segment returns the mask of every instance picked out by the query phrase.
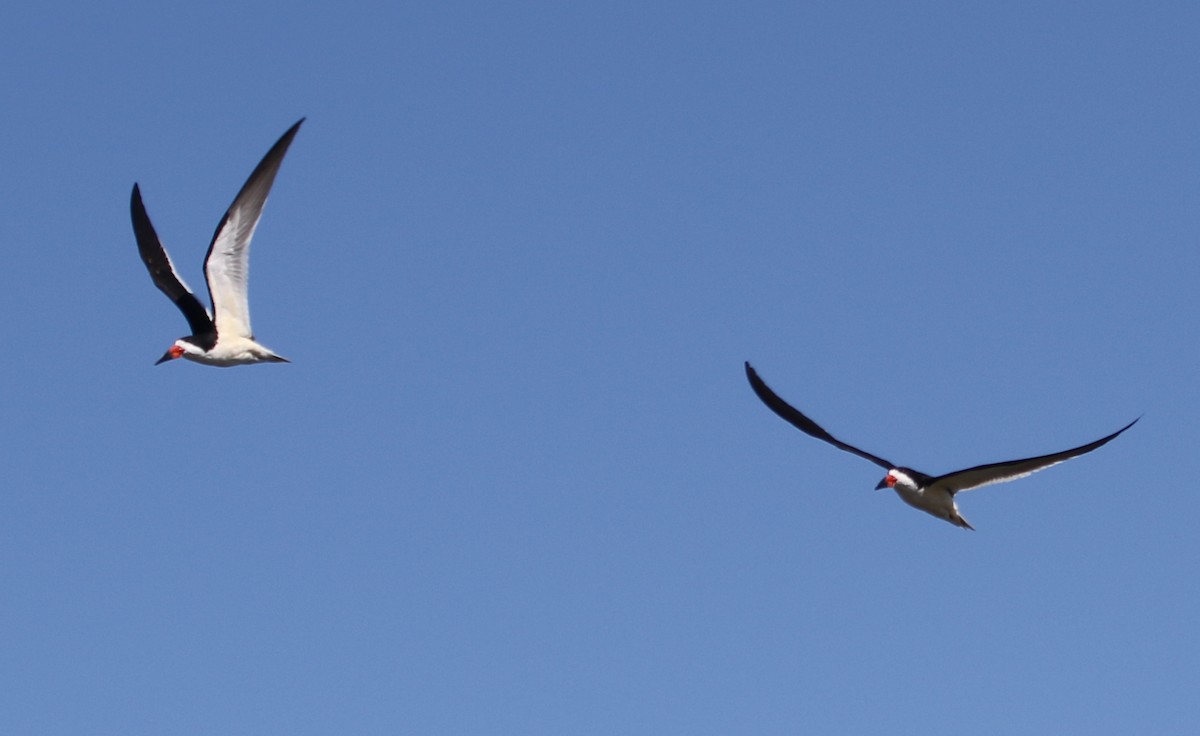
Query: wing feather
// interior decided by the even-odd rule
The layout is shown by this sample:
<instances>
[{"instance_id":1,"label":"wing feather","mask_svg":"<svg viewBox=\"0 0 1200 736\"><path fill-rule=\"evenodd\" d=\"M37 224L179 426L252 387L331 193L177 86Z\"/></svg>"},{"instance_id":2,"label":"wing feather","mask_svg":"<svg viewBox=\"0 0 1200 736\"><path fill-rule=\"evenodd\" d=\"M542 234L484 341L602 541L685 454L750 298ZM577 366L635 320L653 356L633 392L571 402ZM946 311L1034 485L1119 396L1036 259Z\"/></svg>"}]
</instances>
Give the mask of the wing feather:
<instances>
[{"instance_id":1,"label":"wing feather","mask_svg":"<svg viewBox=\"0 0 1200 736\"><path fill-rule=\"evenodd\" d=\"M849 452L872 462L888 470L895 468L895 465L884 459L838 440L805 415L787 403L767 386L748 362L745 362L745 369L747 377L753 390L764 404L782 418L806 434L826 442L844 451Z\"/></svg>"},{"instance_id":2,"label":"wing feather","mask_svg":"<svg viewBox=\"0 0 1200 736\"><path fill-rule=\"evenodd\" d=\"M1098 440L1069 450L1030 458L987 464L952 472L935 478L931 484L940 486L952 493L969 490L993 484L1015 480L1095 450L1111 441L1138 422L1138 418L1119 430Z\"/></svg>"},{"instance_id":3,"label":"wing feather","mask_svg":"<svg viewBox=\"0 0 1200 736\"><path fill-rule=\"evenodd\" d=\"M266 154L247 180L220 222L215 232L205 260L205 271L213 307L214 320L219 334L253 338L248 301L248 271L250 244L275 178L290 144L305 119L301 119L285 132Z\"/></svg>"},{"instance_id":4,"label":"wing feather","mask_svg":"<svg viewBox=\"0 0 1200 736\"><path fill-rule=\"evenodd\" d=\"M212 333L215 326L206 309L178 275L149 218L141 198L139 186L135 183L131 197L131 217L140 255L154 283L180 310L186 318L193 335L202 335Z\"/></svg>"}]
</instances>

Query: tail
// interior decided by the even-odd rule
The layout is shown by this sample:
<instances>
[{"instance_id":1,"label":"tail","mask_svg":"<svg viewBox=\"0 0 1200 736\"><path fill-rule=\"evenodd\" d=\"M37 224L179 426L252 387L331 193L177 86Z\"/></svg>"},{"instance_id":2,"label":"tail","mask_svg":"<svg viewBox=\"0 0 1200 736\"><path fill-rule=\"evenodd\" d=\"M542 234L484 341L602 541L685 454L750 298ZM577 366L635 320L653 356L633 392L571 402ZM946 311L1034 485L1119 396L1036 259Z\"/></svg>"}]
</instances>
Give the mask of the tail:
<instances>
[{"instance_id":1,"label":"tail","mask_svg":"<svg viewBox=\"0 0 1200 736\"><path fill-rule=\"evenodd\" d=\"M960 527L974 531L974 527L958 513L957 509L953 509L948 521Z\"/></svg>"}]
</instances>

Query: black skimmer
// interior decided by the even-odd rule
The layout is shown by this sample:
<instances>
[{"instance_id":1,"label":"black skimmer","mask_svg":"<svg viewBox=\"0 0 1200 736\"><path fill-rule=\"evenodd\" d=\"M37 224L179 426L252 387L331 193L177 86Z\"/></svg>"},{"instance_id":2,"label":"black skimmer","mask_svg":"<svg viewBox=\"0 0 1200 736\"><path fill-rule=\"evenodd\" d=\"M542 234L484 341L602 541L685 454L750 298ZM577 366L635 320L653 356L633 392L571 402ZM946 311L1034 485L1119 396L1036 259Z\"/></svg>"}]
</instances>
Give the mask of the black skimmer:
<instances>
[{"instance_id":1,"label":"black skimmer","mask_svg":"<svg viewBox=\"0 0 1200 736\"><path fill-rule=\"evenodd\" d=\"M745 368L747 377L756 395L775 413L805 433L872 462L886 469L887 473L875 489L892 488L904 502L918 509L963 528L974 529L960 514L954 498L958 492L1018 479L1099 448L1112 440L1135 424L1137 419L1115 432L1096 441L1065 451L1029 458L986 464L935 476L901 466L838 440L805 415L787 403L770 389L747 361Z\"/></svg>"},{"instance_id":2,"label":"black skimmer","mask_svg":"<svg viewBox=\"0 0 1200 736\"><path fill-rule=\"evenodd\" d=\"M211 315L177 274L146 213L138 185L134 185L131 198L131 215L139 252L155 284L184 314L192 333L175 341L155 365L181 357L195 362L222 367L263 362L290 362L254 340L251 328L247 294L250 244L278 170L292 140L303 122L303 117L284 133L258 164L220 221L207 252L204 268L212 305Z\"/></svg>"}]
</instances>

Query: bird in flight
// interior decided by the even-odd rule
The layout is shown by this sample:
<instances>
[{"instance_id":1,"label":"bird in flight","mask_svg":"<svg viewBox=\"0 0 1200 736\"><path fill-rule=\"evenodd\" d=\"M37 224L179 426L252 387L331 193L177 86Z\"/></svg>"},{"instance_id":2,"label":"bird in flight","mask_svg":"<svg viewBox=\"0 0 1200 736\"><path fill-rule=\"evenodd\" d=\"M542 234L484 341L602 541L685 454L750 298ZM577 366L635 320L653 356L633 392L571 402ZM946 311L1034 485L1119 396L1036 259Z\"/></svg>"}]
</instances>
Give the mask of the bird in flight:
<instances>
[{"instance_id":1,"label":"bird in flight","mask_svg":"<svg viewBox=\"0 0 1200 736\"><path fill-rule=\"evenodd\" d=\"M251 328L247 293L250 244L276 175L291 142L303 121L303 117L284 133L258 164L220 221L207 252L204 269L212 305L211 314L178 275L146 212L138 184L134 185L131 198L131 217L140 255L154 283L182 311L192 333L176 340L155 365L181 357L202 364L222 367L265 362L290 362L254 340Z\"/></svg>"},{"instance_id":2,"label":"bird in flight","mask_svg":"<svg viewBox=\"0 0 1200 736\"><path fill-rule=\"evenodd\" d=\"M1114 439L1136 423L1137 418L1119 430L1096 441L1068 450L1036 457L985 464L937 476L933 476L896 464L841 441L834 437L808 417L787 403L765 384L751 365L746 361L745 372L752 388L761 401L779 416L807 434L883 467L888 472L875 489L891 488L909 505L963 528L974 529L960 514L954 497L958 492L1017 479L1097 449Z\"/></svg>"}]
</instances>

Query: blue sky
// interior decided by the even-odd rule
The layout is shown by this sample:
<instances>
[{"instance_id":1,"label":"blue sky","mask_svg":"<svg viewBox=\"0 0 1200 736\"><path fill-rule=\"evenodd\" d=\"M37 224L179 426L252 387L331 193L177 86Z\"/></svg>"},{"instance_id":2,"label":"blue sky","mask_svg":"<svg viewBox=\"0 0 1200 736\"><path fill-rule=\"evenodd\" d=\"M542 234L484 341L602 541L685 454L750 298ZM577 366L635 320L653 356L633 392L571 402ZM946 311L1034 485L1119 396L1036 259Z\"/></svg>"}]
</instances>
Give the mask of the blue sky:
<instances>
[{"instance_id":1,"label":"blue sky","mask_svg":"<svg viewBox=\"0 0 1200 736\"><path fill-rule=\"evenodd\" d=\"M0 732L15 734L396 734L1195 733L1197 637L1196 334L1199 11L1193 3L357 3L289 6L249 2L16 5L0 9L4 257L0 300L6 319L3 504L0 529ZM183 278L201 288L200 262L217 221L263 153L304 115L255 238L250 296L257 337L294 363L223 370L155 360L187 326L140 265L127 211L134 181ZM879 469L796 432L755 400L741 371L748 358L776 391L845 440L928 473L1054 451L1093 440L1144 414L1141 424L1098 452L1019 482L961 495L960 508L979 531L964 532L873 491Z\"/></svg>"}]
</instances>

